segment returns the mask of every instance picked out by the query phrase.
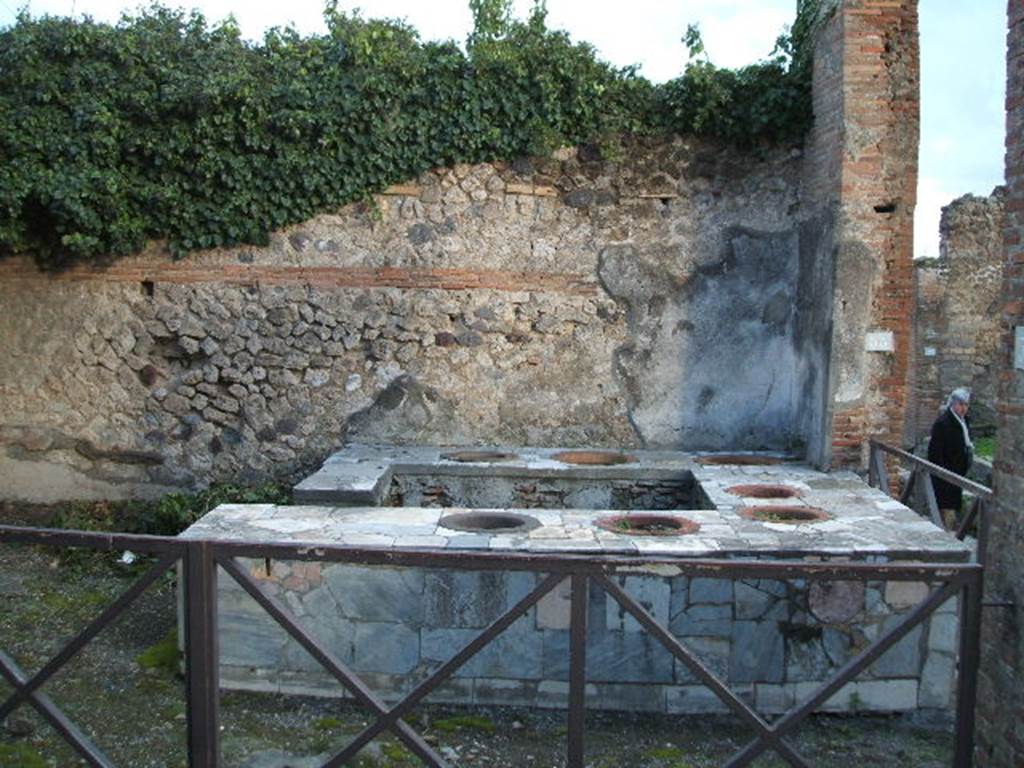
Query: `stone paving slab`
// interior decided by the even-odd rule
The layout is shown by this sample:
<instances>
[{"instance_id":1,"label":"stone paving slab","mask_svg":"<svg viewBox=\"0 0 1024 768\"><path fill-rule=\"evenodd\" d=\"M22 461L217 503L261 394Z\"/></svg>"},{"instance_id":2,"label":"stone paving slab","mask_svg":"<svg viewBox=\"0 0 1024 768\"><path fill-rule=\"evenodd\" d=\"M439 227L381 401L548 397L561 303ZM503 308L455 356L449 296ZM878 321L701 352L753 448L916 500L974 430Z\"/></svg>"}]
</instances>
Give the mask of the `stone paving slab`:
<instances>
[{"instance_id":1,"label":"stone paving slab","mask_svg":"<svg viewBox=\"0 0 1024 768\"><path fill-rule=\"evenodd\" d=\"M596 527L593 522L602 517L634 513L582 510L475 510L514 513L536 517L542 524L530 532L464 532L441 526L441 517L466 510L461 508L336 507L324 506L223 505L212 511L181 535L186 538L209 538L225 540L252 540L408 548L429 547L502 551L640 554L686 557L756 556L760 557L839 556L861 559L877 556L887 560L939 561L966 561L971 549L904 506L897 506L856 478L847 481L847 489L808 490L802 498L785 500L797 506L815 506L828 512L829 520L807 524L750 521L738 514L741 501L712 489L710 495L719 508L672 512L702 525L695 534L674 536L621 535ZM744 473L745 480L760 478Z\"/></svg>"},{"instance_id":2,"label":"stone paving slab","mask_svg":"<svg viewBox=\"0 0 1024 768\"><path fill-rule=\"evenodd\" d=\"M905 506L868 485L852 472L825 473L793 460L767 465L703 464L701 454L667 451L624 451L629 463L604 466L566 464L552 457L568 449L509 447L462 449L435 447L353 445L331 456L320 470L295 487L297 506L221 505L182 534L188 538L248 539L393 547L430 547L502 551L643 554L686 557L727 556L841 556L863 559L964 561L970 558L970 548ZM699 524L701 529L690 535L652 537L620 534L595 527L595 519L611 515L634 514L607 510L511 509L473 511L512 512L533 517L541 524L530 532L468 532L449 529L440 524L442 516L470 510L453 507L380 507L393 477L398 473L446 476L516 476L572 479L695 480L710 508L672 511ZM780 505L823 509L828 519L812 523L764 522L741 517L741 508ZM788 486L800 494L786 499L743 498L726 490L733 486L763 483ZM460 450L499 452L513 457L497 461L463 462L444 458ZM784 458L777 454L743 454L750 456Z\"/></svg>"},{"instance_id":3,"label":"stone paving slab","mask_svg":"<svg viewBox=\"0 0 1024 768\"><path fill-rule=\"evenodd\" d=\"M658 451L593 449L623 455L633 460L626 463L610 465L585 465L564 463L553 458L560 453L585 449L518 447L459 448L370 445L351 445L329 457L318 471L294 487L294 499L300 503L333 501L342 506L379 505L394 474L507 477L528 476L540 478L664 480L688 476L699 465L699 455L670 451ZM459 461L443 458L464 451L482 451L509 454L515 458L497 461ZM782 454L758 454L780 458Z\"/></svg>"}]
</instances>

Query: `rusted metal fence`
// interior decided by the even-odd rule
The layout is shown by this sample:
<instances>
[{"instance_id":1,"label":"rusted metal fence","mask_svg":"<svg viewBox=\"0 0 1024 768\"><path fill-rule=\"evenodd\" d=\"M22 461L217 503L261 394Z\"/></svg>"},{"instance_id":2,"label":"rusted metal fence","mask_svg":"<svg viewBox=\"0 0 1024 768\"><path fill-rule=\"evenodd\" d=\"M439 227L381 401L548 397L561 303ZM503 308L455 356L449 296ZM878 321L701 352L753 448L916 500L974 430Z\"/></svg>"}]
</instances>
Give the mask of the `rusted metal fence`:
<instances>
[{"instance_id":1,"label":"rusted metal fence","mask_svg":"<svg viewBox=\"0 0 1024 768\"><path fill-rule=\"evenodd\" d=\"M0 672L16 690L0 707L0 718L26 703L34 707L89 765L104 768L114 764L39 688L117 617L153 582L180 560L185 611L185 657L189 764L194 768L219 768L220 744L217 583L221 571L234 580L359 702L377 719L325 761L325 768L347 765L359 750L384 731L392 731L427 767L447 766L445 760L402 718L458 669L563 581L571 580L567 762L568 768L583 768L585 761L585 715L587 593L591 582L600 586L757 734L755 738L724 764L729 768L751 765L764 751L774 750L791 766L807 768L812 765L788 740L800 723L948 600L960 596L960 650L953 768L969 768L972 758L983 570L980 564L891 564L652 558L363 547L197 540L0 526L0 542L119 551L125 549L156 556L155 564L38 672L29 676L9 655L0 654ZM929 583L929 595L789 712L769 723L612 579L619 574L637 575L639 568L654 575L724 579L905 581ZM483 571L522 571L545 574L538 585L397 703L387 705L350 668L304 628L285 604L262 589L238 558L339 562L372 566L419 567Z\"/></svg>"},{"instance_id":2,"label":"rusted metal fence","mask_svg":"<svg viewBox=\"0 0 1024 768\"><path fill-rule=\"evenodd\" d=\"M922 507L935 525L945 529L947 525L940 514L931 478L936 477L969 492L974 498L965 517L952 532L962 541L976 524L977 528L977 561L984 564L987 551L988 514L992 506L993 493L991 489L954 473L906 451L871 440L869 458L869 484L879 488L889 495L893 495L884 454L888 454L910 465L911 471L899 499L904 504L913 505L915 498L924 500L916 506Z\"/></svg>"}]
</instances>

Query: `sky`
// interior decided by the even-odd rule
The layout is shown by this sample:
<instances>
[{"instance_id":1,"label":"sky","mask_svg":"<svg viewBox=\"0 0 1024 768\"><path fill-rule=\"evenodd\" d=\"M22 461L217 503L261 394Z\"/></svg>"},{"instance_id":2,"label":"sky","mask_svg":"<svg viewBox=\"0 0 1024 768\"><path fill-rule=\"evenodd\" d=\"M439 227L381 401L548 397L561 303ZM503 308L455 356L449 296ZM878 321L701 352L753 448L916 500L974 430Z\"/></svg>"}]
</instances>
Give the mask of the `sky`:
<instances>
[{"instance_id":1,"label":"sky","mask_svg":"<svg viewBox=\"0 0 1024 768\"><path fill-rule=\"evenodd\" d=\"M919 0L921 43L921 133L918 202L915 220L915 256L938 256L939 209L964 193L988 195L1003 179L1006 0ZM574 40L592 43L604 59L618 66L639 65L641 74L657 83L681 74L687 53L680 39L688 24L699 23L710 59L719 66L739 67L769 55L779 32L795 15L795 0L631 0L627 3L598 3L591 0L547 0L549 27L567 30ZM322 0L241 3L236 0L163 0L163 5L200 8L211 22L233 14L246 38L259 40L267 27L292 25L304 33L323 32ZM403 18L418 30L422 39L465 39L472 25L468 0L338 0L339 10L361 9L365 17ZM123 10L136 10L140 3L121 0L0 0L0 27L12 24L17 10L25 8L33 15L90 15L97 20L115 22ZM517 16L527 17L532 0L513 0Z\"/></svg>"}]
</instances>

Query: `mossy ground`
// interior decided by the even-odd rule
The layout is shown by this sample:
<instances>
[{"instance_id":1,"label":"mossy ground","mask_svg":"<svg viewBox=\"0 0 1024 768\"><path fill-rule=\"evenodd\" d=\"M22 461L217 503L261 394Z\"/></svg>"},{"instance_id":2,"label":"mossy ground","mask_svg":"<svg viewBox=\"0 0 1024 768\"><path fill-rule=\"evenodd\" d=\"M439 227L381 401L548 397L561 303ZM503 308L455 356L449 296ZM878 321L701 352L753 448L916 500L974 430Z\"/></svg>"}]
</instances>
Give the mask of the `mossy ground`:
<instances>
[{"instance_id":1,"label":"mossy ground","mask_svg":"<svg viewBox=\"0 0 1024 768\"><path fill-rule=\"evenodd\" d=\"M175 768L186 766L186 715L174 633L176 624L175 573L172 569L134 604L119 622L105 630L42 689L90 734L116 765L134 768ZM140 569L116 565L110 558L66 564L51 550L0 544L0 648L14 657L28 673L34 672L134 580ZM227 691L221 697L224 766L248 767L256 756L278 750L300 757L331 754L371 722L368 713L350 702ZM590 768L709 768L723 763L753 735L733 718L721 716L683 717L593 712L588 715L586 749ZM407 721L456 766L550 767L564 765L566 725L563 712L498 708L470 710L426 705L415 710ZM800 727L794 743L813 765L829 768L856 766L911 765L915 768L944 768L951 763L952 736L949 728L923 728L901 717L815 717ZM65 768L83 763L30 708L20 707L0 731L0 768ZM388 735L363 752L358 763L365 768L406 768L420 763L394 736ZM774 768L785 764L779 757L763 756L756 768ZM13 691L9 685L0 682L0 701Z\"/></svg>"}]
</instances>

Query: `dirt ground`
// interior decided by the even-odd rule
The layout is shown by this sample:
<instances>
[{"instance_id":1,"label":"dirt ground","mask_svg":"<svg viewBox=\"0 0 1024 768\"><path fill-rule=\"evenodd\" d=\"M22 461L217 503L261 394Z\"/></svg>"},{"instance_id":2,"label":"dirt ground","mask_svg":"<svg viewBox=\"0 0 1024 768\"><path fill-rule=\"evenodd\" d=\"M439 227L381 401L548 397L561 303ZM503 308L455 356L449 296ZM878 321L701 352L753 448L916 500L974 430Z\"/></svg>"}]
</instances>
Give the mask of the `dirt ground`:
<instances>
[{"instance_id":1,"label":"dirt ground","mask_svg":"<svg viewBox=\"0 0 1024 768\"><path fill-rule=\"evenodd\" d=\"M175 640L175 574L170 572L147 591L114 626L107 629L42 689L97 742L115 765L133 768L171 768L186 766L184 684L179 675ZM144 564L125 565L108 556L80 555L6 544L0 546L0 649L30 673L38 669L142 572ZM224 691L221 698L224 765L245 768L305 768L319 765L370 721L365 711L346 701ZM467 709L423 705L408 719L452 766L501 766L551 768L565 765L565 713L507 708ZM590 713L587 720L586 763L594 768L708 768L722 764L752 736L736 719L723 716L683 717ZM903 717L818 717L803 724L792 743L813 765L834 768L904 765L916 768L937 768L952 764L952 732L949 723L925 724ZM0 768L35 768L85 765L29 706L20 706L0 728ZM392 736L378 740L360 754L357 765L399 768L421 764ZM755 764L761 768L787 765L779 757L765 755ZM6 522L41 522L23 512L17 519L6 515ZM6 698L14 688L0 681L0 697Z\"/></svg>"}]
</instances>

